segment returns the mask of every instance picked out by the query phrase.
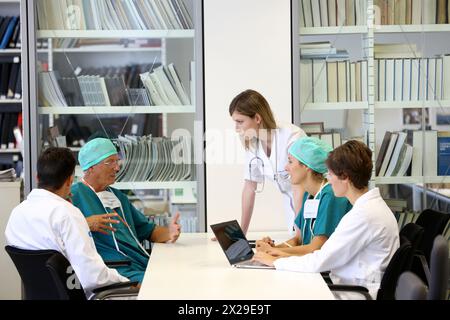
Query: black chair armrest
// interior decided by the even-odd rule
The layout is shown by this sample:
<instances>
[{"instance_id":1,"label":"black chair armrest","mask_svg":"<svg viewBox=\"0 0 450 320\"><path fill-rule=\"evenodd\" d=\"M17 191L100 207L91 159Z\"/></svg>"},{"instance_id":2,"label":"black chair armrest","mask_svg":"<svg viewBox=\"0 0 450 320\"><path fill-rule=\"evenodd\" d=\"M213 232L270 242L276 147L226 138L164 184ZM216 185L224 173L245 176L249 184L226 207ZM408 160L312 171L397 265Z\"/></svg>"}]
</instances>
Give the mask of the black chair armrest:
<instances>
[{"instance_id":1,"label":"black chair armrest","mask_svg":"<svg viewBox=\"0 0 450 320\"><path fill-rule=\"evenodd\" d=\"M337 284L330 284L332 285L328 285L328 286L331 291L346 292L353 292L358 293L362 295L368 300L372 300L372 298L367 288L360 286L355 285Z\"/></svg>"},{"instance_id":2,"label":"black chair armrest","mask_svg":"<svg viewBox=\"0 0 450 320\"><path fill-rule=\"evenodd\" d=\"M129 281L127 282L122 282L109 285L96 288L92 291L95 294L108 290L111 290L120 289L133 287L139 284L139 282L133 282Z\"/></svg>"},{"instance_id":3,"label":"black chair armrest","mask_svg":"<svg viewBox=\"0 0 450 320\"><path fill-rule=\"evenodd\" d=\"M324 272L320 272L321 275L324 280L327 284L328 285L332 285L333 283L330 276L330 271L326 271Z\"/></svg>"},{"instance_id":4,"label":"black chair armrest","mask_svg":"<svg viewBox=\"0 0 450 320\"><path fill-rule=\"evenodd\" d=\"M129 260L119 260L117 261L105 261L105 264L109 267L114 267L129 266L131 265L131 261Z\"/></svg>"},{"instance_id":5,"label":"black chair armrest","mask_svg":"<svg viewBox=\"0 0 450 320\"><path fill-rule=\"evenodd\" d=\"M117 299L129 298L138 296L139 290L139 289L135 287L131 287L127 288L111 289L99 292L93 296L92 295L91 300L104 300L108 298L112 299L116 298Z\"/></svg>"}]
</instances>

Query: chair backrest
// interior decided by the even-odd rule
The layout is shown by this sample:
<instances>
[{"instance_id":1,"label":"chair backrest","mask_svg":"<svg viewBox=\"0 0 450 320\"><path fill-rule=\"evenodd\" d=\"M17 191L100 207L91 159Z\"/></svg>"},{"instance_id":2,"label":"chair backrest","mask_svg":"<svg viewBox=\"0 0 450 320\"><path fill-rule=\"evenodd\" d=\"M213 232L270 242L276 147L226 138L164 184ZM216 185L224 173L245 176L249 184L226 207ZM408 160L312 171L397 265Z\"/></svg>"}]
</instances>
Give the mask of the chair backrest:
<instances>
[{"instance_id":1,"label":"chair backrest","mask_svg":"<svg viewBox=\"0 0 450 320\"><path fill-rule=\"evenodd\" d=\"M17 248L10 246L6 246L5 249L14 263L23 283L24 293L24 300L63 300L68 298L61 295L60 289L58 288L51 270L47 266L47 261L52 257L56 255L62 256L60 253L54 250L26 250ZM83 293L84 298L85 300L84 291Z\"/></svg>"},{"instance_id":2,"label":"chair backrest","mask_svg":"<svg viewBox=\"0 0 450 320\"><path fill-rule=\"evenodd\" d=\"M400 239L405 238L411 243L412 248L414 252L421 246L424 232L424 228L421 226L415 223L409 223L403 226L403 227L400 231Z\"/></svg>"},{"instance_id":3,"label":"chair backrest","mask_svg":"<svg viewBox=\"0 0 450 320\"><path fill-rule=\"evenodd\" d=\"M440 235L435 238L430 258L430 279L428 295L428 300L445 300L447 291L449 276L449 248L448 243L443 236Z\"/></svg>"},{"instance_id":4,"label":"chair backrest","mask_svg":"<svg viewBox=\"0 0 450 320\"><path fill-rule=\"evenodd\" d=\"M433 248L431 253L430 274L430 283L428 289L424 282L414 273L409 271L402 273L398 281L395 296L397 300L445 300L449 277L449 248L448 243L443 236L439 235L434 240Z\"/></svg>"},{"instance_id":5,"label":"chair backrest","mask_svg":"<svg viewBox=\"0 0 450 320\"><path fill-rule=\"evenodd\" d=\"M427 300L428 289L421 279L417 275L410 271L406 271L401 274L398 280L396 289L395 294L395 300Z\"/></svg>"},{"instance_id":6,"label":"chair backrest","mask_svg":"<svg viewBox=\"0 0 450 320\"><path fill-rule=\"evenodd\" d=\"M437 211L430 209L426 209L421 213L416 221L416 223L424 228L424 233L422 242L419 248L424 254L429 265L430 263L430 256L433 245L434 240L438 234L442 234L450 218L450 214Z\"/></svg>"},{"instance_id":7,"label":"chair backrest","mask_svg":"<svg viewBox=\"0 0 450 320\"><path fill-rule=\"evenodd\" d=\"M380 287L377 294L377 300L395 300L395 292L398 280L401 274L405 271L409 270L412 261L413 251L411 244L408 240L404 238L401 242L400 246L394 254L389 263L385 271L381 281Z\"/></svg>"},{"instance_id":8,"label":"chair backrest","mask_svg":"<svg viewBox=\"0 0 450 320\"><path fill-rule=\"evenodd\" d=\"M52 277L59 294L61 300L87 300L83 289L74 271L71 266L70 262L60 253L56 252L47 260L46 265Z\"/></svg>"}]
</instances>

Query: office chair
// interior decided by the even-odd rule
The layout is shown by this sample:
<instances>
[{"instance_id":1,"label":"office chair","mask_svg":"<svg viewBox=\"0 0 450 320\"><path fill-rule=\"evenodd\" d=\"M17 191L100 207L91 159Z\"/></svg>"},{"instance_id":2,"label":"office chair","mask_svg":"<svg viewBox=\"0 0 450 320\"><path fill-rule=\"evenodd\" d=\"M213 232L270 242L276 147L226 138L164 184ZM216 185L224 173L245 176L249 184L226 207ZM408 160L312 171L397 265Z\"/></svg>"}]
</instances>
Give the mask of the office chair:
<instances>
[{"instance_id":1,"label":"office chair","mask_svg":"<svg viewBox=\"0 0 450 320\"><path fill-rule=\"evenodd\" d=\"M425 283L415 274L412 272L404 272L400 277L397 286L395 295L397 300L445 300L449 278L449 273L450 269L449 262L449 248L448 243L443 236L439 235L435 238L430 258L430 271L428 281L430 285L427 287Z\"/></svg>"},{"instance_id":2,"label":"office chair","mask_svg":"<svg viewBox=\"0 0 450 320\"><path fill-rule=\"evenodd\" d=\"M404 225L400 231L399 235L400 237L400 241L402 241L402 239L407 239L411 244L414 253L422 244L422 241L424 232L424 228L421 226L415 223L409 223L405 225Z\"/></svg>"},{"instance_id":3,"label":"office chair","mask_svg":"<svg viewBox=\"0 0 450 320\"><path fill-rule=\"evenodd\" d=\"M415 274L421 278L424 283L428 285L428 280L427 273L429 272L430 258L431 253L436 236L443 234L444 230L450 219L450 214L437 211L430 209L425 209L419 216L416 223L424 228L423 238L420 246L419 246L413 261L412 270Z\"/></svg>"},{"instance_id":4,"label":"office chair","mask_svg":"<svg viewBox=\"0 0 450 320\"><path fill-rule=\"evenodd\" d=\"M412 259L413 252L411 244L407 239L403 238L400 246L394 254L386 268L386 269L381 280L380 287L377 293L376 300L394 300L397 281L402 273L410 268ZM368 289L362 286L339 284L332 284L327 286L329 286L330 290L338 293L341 292L354 292L363 295L368 300L373 300Z\"/></svg>"},{"instance_id":5,"label":"office chair","mask_svg":"<svg viewBox=\"0 0 450 320\"><path fill-rule=\"evenodd\" d=\"M69 268L71 267L69 262L60 252L53 250L27 250L16 248L9 245L4 248L11 258L23 282L24 296L24 300L86 300L86 296L81 285L75 285L70 289L67 284L73 282L68 277L74 277L75 273L68 273ZM93 295L88 299L92 300L109 299L129 298L137 295L139 289L132 287L138 284L135 282L125 282L97 288L93 291ZM129 262L113 262L114 265L125 265Z\"/></svg>"}]
</instances>

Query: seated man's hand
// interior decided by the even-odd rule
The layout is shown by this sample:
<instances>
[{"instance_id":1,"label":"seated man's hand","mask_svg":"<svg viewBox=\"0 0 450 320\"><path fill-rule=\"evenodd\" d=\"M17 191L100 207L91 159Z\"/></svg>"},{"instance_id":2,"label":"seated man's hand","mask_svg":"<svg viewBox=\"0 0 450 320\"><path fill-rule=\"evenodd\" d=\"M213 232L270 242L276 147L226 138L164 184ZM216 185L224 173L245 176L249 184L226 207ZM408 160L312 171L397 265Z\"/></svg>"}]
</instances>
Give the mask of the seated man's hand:
<instances>
[{"instance_id":1,"label":"seated man's hand","mask_svg":"<svg viewBox=\"0 0 450 320\"><path fill-rule=\"evenodd\" d=\"M94 232L98 232L103 234L107 234L111 231L115 232L117 230L109 225L112 224L117 224L121 222L112 218L117 217L118 217L118 213L106 213L104 214L98 214L90 216L86 218L90 231Z\"/></svg>"},{"instance_id":2,"label":"seated man's hand","mask_svg":"<svg viewBox=\"0 0 450 320\"><path fill-rule=\"evenodd\" d=\"M178 211L173 218L171 222L168 227L169 229L169 236L170 238L169 242L174 243L178 238L181 232L181 227L178 223L178 220L180 216L180 214Z\"/></svg>"}]
</instances>

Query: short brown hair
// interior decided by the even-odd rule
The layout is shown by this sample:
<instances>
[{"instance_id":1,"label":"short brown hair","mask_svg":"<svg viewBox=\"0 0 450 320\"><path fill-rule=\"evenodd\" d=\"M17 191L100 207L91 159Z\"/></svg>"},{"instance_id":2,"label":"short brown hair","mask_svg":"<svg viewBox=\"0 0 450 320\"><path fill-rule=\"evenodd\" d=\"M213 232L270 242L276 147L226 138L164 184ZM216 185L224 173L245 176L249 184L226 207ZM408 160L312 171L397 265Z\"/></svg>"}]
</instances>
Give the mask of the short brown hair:
<instances>
[{"instance_id":1,"label":"short brown hair","mask_svg":"<svg viewBox=\"0 0 450 320\"><path fill-rule=\"evenodd\" d=\"M366 144L356 140L351 140L331 151L326 161L327 167L337 176L341 179L348 178L357 189L363 189L367 187L371 176L373 167L372 160L372 151L368 148Z\"/></svg>"}]
</instances>

